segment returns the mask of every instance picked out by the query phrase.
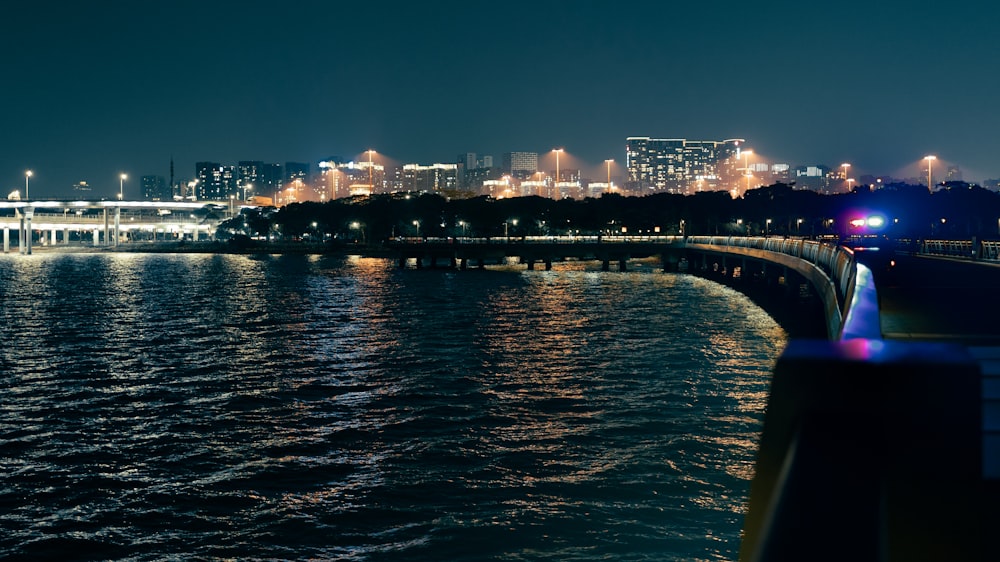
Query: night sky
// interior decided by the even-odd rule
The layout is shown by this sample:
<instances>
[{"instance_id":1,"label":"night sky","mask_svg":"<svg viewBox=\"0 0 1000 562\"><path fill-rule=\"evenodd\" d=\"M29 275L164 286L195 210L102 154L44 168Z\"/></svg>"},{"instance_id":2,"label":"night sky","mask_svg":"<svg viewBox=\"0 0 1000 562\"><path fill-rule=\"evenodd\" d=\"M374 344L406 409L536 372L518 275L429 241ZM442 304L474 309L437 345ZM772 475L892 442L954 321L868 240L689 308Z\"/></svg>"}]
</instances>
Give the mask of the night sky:
<instances>
[{"instance_id":1,"label":"night sky","mask_svg":"<svg viewBox=\"0 0 1000 562\"><path fill-rule=\"evenodd\" d=\"M32 169L32 198L68 196L73 182L89 181L96 197L114 197L120 172L129 174L125 197L138 197L138 177L146 174L169 175L169 159L175 158L177 181L192 178L196 160L234 164L239 160L315 162L328 156L357 157L369 147L398 163L454 162L458 153L493 154L498 165L502 152L567 150L563 167L597 168L608 157L623 165L626 136L718 140L741 137L763 159L795 165L852 163L852 173L916 177L924 154L938 155L936 166L958 165L969 182L1000 177L1000 51L996 30L1000 9L985 1L748 2L333 2L132 2L20 2L5 6L0 21L2 92L0 190L24 189L24 170Z\"/></svg>"}]
</instances>

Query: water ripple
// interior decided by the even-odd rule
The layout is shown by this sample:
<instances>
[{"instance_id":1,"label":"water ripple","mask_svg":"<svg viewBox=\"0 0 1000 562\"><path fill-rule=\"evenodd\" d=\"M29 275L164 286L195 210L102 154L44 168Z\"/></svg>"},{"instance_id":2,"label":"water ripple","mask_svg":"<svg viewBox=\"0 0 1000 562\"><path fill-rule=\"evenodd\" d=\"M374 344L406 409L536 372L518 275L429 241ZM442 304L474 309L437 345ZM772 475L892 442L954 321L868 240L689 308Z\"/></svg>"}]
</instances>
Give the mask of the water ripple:
<instances>
[{"instance_id":1,"label":"water ripple","mask_svg":"<svg viewBox=\"0 0 1000 562\"><path fill-rule=\"evenodd\" d=\"M0 338L0 397L5 409L0 426L0 557L147 560L182 559L481 560L734 559L771 366L786 337L772 320L737 293L692 277L649 272L601 273L570 263L550 272L484 271L398 271L386 260L351 257L73 254L0 257Z\"/></svg>"}]
</instances>

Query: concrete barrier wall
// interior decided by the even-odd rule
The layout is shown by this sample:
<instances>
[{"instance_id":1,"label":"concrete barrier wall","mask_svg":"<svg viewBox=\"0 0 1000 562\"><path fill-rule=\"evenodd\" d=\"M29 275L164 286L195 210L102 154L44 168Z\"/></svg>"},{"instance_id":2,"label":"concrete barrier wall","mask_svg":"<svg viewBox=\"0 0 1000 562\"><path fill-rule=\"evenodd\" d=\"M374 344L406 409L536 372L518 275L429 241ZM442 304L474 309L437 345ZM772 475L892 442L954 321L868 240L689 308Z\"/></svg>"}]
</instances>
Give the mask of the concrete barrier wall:
<instances>
[{"instance_id":1,"label":"concrete barrier wall","mask_svg":"<svg viewBox=\"0 0 1000 562\"><path fill-rule=\"evenodd\" d=\"M863 333L867 337L879 338L876 290L869 276L863 276L865 280L859 287L859 268L853 252L847 248L804 239L767 237L711 236L691 236L686 239L686 247L742 256L777 263L793 269L811 283L824 303L827 314L828 334L831 339L851 338ZM854 325L845 329L845 322L848 318ZM851 306L864 305L860 310L852 311ZM861 265L860 273L871 274ZM875 309L871 310L872 302L876 303Z\"/></svg>"}]
</instances>

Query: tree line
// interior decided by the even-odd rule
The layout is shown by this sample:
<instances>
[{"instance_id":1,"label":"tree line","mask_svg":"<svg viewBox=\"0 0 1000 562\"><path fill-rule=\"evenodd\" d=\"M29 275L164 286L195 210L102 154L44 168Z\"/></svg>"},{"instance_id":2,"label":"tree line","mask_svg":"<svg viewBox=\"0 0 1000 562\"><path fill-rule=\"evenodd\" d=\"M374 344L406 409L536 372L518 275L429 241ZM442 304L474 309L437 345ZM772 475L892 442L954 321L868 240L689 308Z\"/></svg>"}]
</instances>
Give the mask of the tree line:
<instances>
[{"instance_id":1,"label":"tree line","mask_svg":"<svg viewBox=\"0 0 1000 562\"><path fill-rule=\"evenodd\" d=\"M604 195L598 198L556 200L534 196L500 199L485 196L461 199L426 193L400 193L290 204L281 208L246 208L237 216L220 224L217 236L221 239L288 239L377 245L393 237L486 237L544 235L770 235L810 237L878 234L896 238L1000 239L1000 194L973 185L955 182L931 193L923 186L892 184L873 191L864 187L845 194L826 195L780 183L747 191L742 197L734 199L726 192L705 192L688 195L657 193L644 196ZM873 216L881 217L882 225L875 222L862 222Z\"/></svg>"}]
</instances>

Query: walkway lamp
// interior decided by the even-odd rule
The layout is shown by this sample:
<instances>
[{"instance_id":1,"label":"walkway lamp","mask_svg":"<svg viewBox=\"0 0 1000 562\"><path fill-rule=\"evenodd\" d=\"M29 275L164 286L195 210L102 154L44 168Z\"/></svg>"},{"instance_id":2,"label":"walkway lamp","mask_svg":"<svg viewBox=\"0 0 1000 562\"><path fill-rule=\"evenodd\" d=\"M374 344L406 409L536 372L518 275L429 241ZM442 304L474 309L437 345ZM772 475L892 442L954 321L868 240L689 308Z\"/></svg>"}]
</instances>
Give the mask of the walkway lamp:
<instances>
[{"instance_id":1,"label":"walkway lamp","mask_svg":"<svg viewBox=\"0 0 1000 562\"><path fill-rule=\"evenodd\" d=\"M126 174L122 173L120 176L120 187L119 200L122 201L123 199L123 186L124 182L127 178Z\"/></svg>"},{"instance_id":2,"label":"walkway lamp","mask_svg":"<svg viewBox=\"0 0 1000 562\"><path fill-rule=\"evenodd\" d=\"M769 236L769 227L772 222L772 218L767 218L765 222L765 237Z\"/></svg>"},{"instance_id":3,"label":"walkway lamp","mask_svg":"<svg viewBox=\"0 0 1000 562\"><path fill-rule=\"evenodd\" d=\"M358 230L361 236L361 240L363 244L367 244L366 239L366 235L365 230L360 222L354 221L349 225L352 230Z\"/></svg>"},{"instance_id":4,"label":"walkway lamp","mask_svg":"<svg viewBox=\"0 0 1000 562\"><path fill-rule=\"evenodd\" d=\"M34 173L30 170L25 171L25 200L29 200L29 179L33 174Z\"/></svg>"}]
</instances>

